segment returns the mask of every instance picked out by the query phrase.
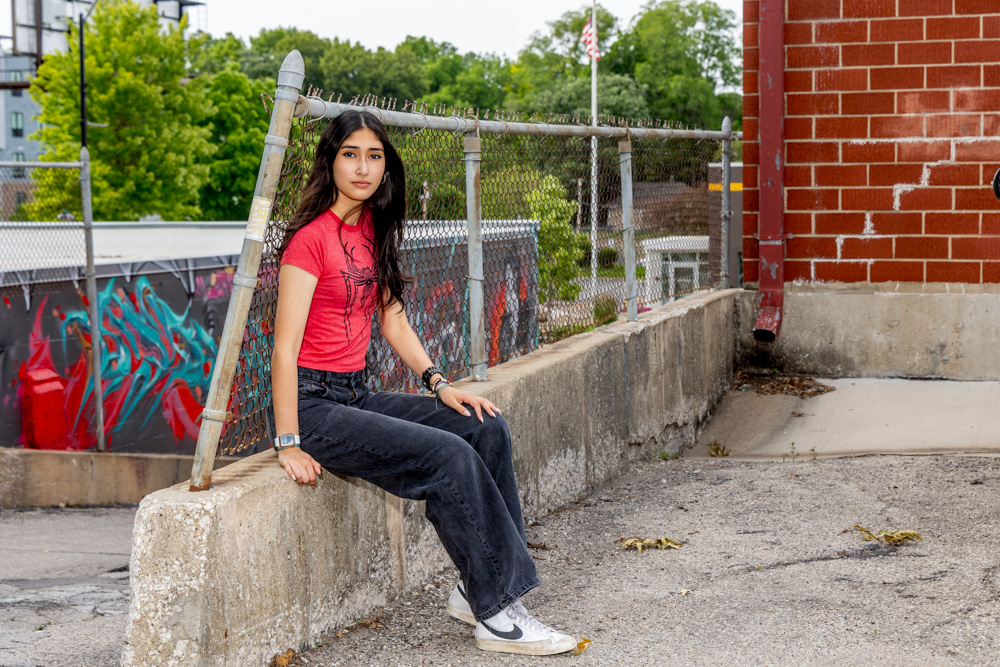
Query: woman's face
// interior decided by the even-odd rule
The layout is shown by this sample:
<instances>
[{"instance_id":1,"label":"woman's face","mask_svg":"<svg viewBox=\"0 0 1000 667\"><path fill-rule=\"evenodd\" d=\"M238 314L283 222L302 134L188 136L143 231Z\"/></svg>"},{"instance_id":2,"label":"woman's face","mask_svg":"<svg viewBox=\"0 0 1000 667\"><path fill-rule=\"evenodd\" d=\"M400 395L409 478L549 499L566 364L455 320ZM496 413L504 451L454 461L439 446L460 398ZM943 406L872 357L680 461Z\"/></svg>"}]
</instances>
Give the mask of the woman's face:
<instances>
[{"instance_id":1,"label":"woman's face","mask_svg":"<svg viewBox=\"0 0 1000 667\"><path fill-rule=\"evenodd\" d=\"M345 197L355 203L360 203L369 199L381 183L385 170L384 150L382 143L370 129L362 128L352 133L345 139L336 156L333 165L333 179L338 192L338 198Z\"/></svg>"}]
</instances>

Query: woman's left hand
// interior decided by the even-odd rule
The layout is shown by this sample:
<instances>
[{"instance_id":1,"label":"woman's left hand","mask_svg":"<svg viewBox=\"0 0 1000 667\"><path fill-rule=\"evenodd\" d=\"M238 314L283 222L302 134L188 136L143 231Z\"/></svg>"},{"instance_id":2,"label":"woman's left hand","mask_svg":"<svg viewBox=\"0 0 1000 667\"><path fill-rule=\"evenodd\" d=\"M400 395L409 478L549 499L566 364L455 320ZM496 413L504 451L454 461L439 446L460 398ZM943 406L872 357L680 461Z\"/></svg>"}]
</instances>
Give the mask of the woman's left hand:
<instances>
[{"instance_id":1,"label":"woman's left hand","mask_svg":"<svg viewBox=\"0 0 1000 667\"><path fill-rule=\"evenodd\" d=\"M472 416L466 406L471 406L480 422L484 421L481 413L485 410L488 415L494 417L501 412L496 406L486 399L464 391L453 386L447 386L440 389L438 393L438 400L465 416Z\"/></svg>"}]
</instances>

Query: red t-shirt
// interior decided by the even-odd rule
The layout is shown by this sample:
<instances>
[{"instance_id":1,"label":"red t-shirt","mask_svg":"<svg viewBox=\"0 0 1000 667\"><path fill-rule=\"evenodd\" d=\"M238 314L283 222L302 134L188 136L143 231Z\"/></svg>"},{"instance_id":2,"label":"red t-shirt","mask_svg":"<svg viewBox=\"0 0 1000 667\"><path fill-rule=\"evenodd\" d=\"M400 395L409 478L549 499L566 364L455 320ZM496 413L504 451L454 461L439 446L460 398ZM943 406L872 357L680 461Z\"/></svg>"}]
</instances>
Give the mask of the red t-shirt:
<instances>
[{"instance_id":1,"label":"red t-shirt","mask_svg":"<svg viewBox=\"0 0 1000 667\"><path fill-rule=\"evenodd\" d=\"M332 211L328 211L296 231L283 254L281 264L292 264L317 277L318 281L312 300L297 365L314 369L341 372L352 372L365 368L365 359L371 336L371 319L378 302L378 288L374 257L374 229L370 214L365 213L356 225L344 225Z\"/></svg>"}]
</instances>

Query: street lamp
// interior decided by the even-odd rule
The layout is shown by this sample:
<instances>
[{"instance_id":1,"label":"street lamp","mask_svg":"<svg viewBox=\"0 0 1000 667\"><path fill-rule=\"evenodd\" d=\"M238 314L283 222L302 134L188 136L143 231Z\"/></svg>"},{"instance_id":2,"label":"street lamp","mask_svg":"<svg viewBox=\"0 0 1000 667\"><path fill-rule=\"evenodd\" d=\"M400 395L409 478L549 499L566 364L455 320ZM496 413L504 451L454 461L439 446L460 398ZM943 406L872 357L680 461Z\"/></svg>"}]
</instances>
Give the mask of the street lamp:
<instances>
[{"instance_id":1,"label":"street lamp","mask_svg":"<svg viewBox=\"0 0 1000 667\"><path fill-rule=\"evenodd\" d=\"M85 23L100 0L94 0L87 12L85 16L82 11L79 15L79 48L80 70L80 103L81 143L83 147L87 147L87 127L88 125L86 117L86 85L85 62L85 44L84 31Z\"/></svg>"}]
</instances>

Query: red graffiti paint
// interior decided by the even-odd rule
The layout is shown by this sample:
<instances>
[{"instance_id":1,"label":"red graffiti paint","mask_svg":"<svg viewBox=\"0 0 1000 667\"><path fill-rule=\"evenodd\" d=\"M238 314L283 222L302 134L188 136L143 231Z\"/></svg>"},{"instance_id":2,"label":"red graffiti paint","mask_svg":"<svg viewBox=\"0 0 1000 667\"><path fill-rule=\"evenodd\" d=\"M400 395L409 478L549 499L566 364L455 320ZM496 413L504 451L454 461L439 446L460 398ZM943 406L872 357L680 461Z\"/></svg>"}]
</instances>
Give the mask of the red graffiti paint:
<instances>
[{"instance_id":1,"label":"red graffiti paint","mask_svg":"<svg viewBox=\"0 0 1000 667\"><path fill-rule=\"evenodd\" d=\"M18 375L22 382L18 389L18 394L22 407L22 443L25 448L71 450L85 449L88 445L85 423L76 428L69 422L73 413L68 409L67 392L72 383L58 374L53 365L49 338L42 335L42 317L48 297L44 297L37 312L29 340L29 360L21 364Z\"/></svg>"},{"instance_id":2,"label":"red graffiti paint","mask_svg":"<svg viewBox=\"0 0 1000 667\"><path fill-rule=\"evenodd\" d=\"M164 394L163 403L163 414L175 439L179 444L185 436L197 441L199 431L201 414L203 407L193 395L189 387L181 381L174 381Z\"/></svg>"},{"instance_id":3,"label":"red graffiti paint","mask_svg":"<svg viewBox=\"0 0 1000 667\"><path fill-rule=\"evenodd\" d=\"M494 295L490 310L490 331L493 343L489 348L488 354L489 360L489 366L496 366L500 361L500 349L499 345L502 320L505 311L506 303L506 282L500 282L497 286Z\"/></svg>"}]
</instances>

